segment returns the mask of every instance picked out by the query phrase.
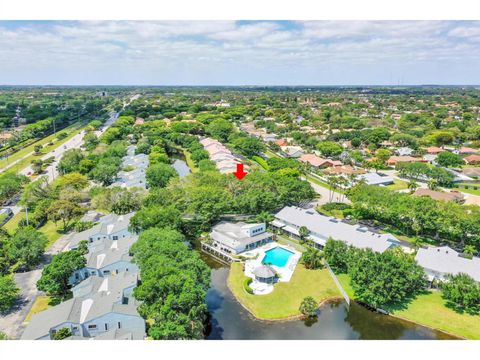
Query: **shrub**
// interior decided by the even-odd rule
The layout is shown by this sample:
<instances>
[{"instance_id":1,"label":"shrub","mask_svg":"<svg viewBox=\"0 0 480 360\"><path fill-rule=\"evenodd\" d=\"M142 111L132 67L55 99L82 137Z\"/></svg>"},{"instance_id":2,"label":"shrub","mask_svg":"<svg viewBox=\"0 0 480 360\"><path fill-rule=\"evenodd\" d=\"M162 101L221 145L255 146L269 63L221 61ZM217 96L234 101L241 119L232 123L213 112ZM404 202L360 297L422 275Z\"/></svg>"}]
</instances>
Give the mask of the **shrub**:
<instances>
[{"instance_id":1,"label":"shrub","mask_svg":"<svg viewBox=\"0 0 480 360\"><path fill-rule=\"evenodd\" d=\"M254 294L252 289L251 289L250 285L252 282L253 281L252 278L246 278L244 281L243 285L246 292L252 295Z\"/></svg>"}]
</instances>

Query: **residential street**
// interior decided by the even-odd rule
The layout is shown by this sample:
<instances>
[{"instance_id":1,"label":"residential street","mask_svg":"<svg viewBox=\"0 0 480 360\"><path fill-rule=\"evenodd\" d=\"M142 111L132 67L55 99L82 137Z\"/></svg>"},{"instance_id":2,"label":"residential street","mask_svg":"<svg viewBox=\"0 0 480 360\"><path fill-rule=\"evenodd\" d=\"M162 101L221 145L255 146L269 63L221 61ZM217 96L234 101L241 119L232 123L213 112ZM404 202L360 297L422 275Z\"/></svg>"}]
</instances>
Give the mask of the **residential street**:
<instances>
[{"instance_id":1,"label":"residential street","mask_svg":"<svg viewBox=\"0 0 480 360\"><path fill-rule=\"evenodd\" d=\"M309 180L308 180L314 190L317 194L321 195L321 197L313 202L315 205L322 205L330 202L330 197L332 196L332 192L328 189L319 185L318 185L313 182ZM349 204L351 203L347 198L346 196L337 192L333 192L333 197L332 202L341 202Z\"/></svg>"},{"instance_id":2,"label":"residential street","mask_svg":"<svg viewBox=\"0 0 480 360\"><path fill-rule=\"evenodd\" d=\"M21 335L24 329L24 320L36 299L41 294L36 287L36 283L40 277L43 267L49 263L53 255L57 254L63 250L67 244L68 236L63 236L54 243L50 248L46 250L44 263L40 265L37 269L27 272L14 274L14 278L18 288L20 289L20 296L12 311L5 316L0 316L0 331L5 332L10 339L18 339ZM42 159L55 155L55 161L45 170L50 182L59 174L56 168L59 161L66 150L74 148L79 148L83 143L84 130L76 135L66 142L60 147L43 156ZM118 113L111 113L110 117L100 130L96 132L97 136L101 135L110 126L115 122L118 117ZM25 175L33 170L29 166L20 172ZM16 214L22 209L17 206L13 206L12 209Z\"/></svg>"},{"instance_id":3,"label":"residential street","mask_svg":"<svg viewBox=\"0 0 480 360\"><path fill-rule=\"evenodd\" d=\"M62 145L42 157L41 159L44 160L50 157L54 156L55 158L54 162L48 166L45 170L45 174L48 178L48 181L51 182L54 178L58 176L57 166L59 161L65 152L70 149L76 148L80 148L83 143L83 138L85 134L84 130L67 141ZM109 119L105 123L101 129L95 132L98 137L110 126L115 122L119 115L118 113L112 112ZM21 174L27 175L33 173L32 167L30 165L20 171Z\"/></svg>"}]
</instances>

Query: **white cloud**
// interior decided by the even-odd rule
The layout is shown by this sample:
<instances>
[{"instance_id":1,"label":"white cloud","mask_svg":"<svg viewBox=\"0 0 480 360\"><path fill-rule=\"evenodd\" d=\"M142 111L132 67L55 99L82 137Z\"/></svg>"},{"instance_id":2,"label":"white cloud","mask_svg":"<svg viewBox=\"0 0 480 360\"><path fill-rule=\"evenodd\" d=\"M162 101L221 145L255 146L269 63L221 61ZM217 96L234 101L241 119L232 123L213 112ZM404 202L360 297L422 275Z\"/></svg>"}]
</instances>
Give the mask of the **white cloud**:
<instances>
[{"instance_id":1,"label":"white cloud","mask_svg":"<svg viewBox=\"0 0 480 360\"><path fill-rule=\"evenodd\" d=\"M208 84L221 73L221 83L258 83L267 77L280 83L295 83L296 78L320 83L325 77L315 78L312 74L335 72L342 68L357 71L359 79L367 75L363 69L378 69L370 74L373 83L385 81L382 74L402 70L421 83L425 66L433 64L444 69L438 76L438 82L456 82L461 81L450 77L448 69L453 65L462 64L465 69L462 76L480 84L478 59L480 52L480 22L416 21L323 21L288 23L281 22L187 21L99 21L80 22L28 23L16 26L0 21L0 82L17 83L58 82L57 78L72 83L83 83L85 73L91 75L90 82L105 83L111 81L155 84L166 81L190 83L186 74L200 83ZM288 69L296 69L294 79ZM346 79L353 83L357 81L353 76Z\"/></svg>"}]
</instances>

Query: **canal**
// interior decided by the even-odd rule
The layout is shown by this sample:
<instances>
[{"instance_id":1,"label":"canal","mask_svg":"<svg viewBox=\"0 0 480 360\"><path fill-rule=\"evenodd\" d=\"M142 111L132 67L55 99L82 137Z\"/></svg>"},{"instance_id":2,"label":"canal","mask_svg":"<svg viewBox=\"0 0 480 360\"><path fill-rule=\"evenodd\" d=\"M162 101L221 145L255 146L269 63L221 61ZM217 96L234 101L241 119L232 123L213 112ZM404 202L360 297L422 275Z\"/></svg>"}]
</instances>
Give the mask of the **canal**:
<instances>
[{"instance_id":1,"label":"canal","mask_svg":"<svg viewBox=\"0 0 480 360\"><path fill-rule=\"evenodd\" d=\"M308 322L301 320L274 322L261 321L256 319L237 302L233 295L227 287L228 267L215 262L203 253L202 256L212 270L211 287L207 294L207 303L211 318L207 339L214 340L234 340L238 339L265 340L277 340L342 339L388 340L399 339L409 340L422 339L453 339L449 335L418 325L392 317L375 313L353 302L349 310L345 302L339 301L324 305L319 309L316 321Z\"/></svg>"}]
</instances>

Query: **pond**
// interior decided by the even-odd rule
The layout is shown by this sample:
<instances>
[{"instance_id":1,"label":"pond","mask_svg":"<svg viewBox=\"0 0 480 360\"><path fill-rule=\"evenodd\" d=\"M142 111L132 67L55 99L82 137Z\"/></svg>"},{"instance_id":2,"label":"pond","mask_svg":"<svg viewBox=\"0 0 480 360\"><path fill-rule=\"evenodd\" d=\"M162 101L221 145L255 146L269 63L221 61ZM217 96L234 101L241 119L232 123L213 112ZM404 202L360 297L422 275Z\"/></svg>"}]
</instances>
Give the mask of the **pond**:
<instances>
[{"instance_id":1,"label":"pond","mask_svg":"<svg viewBox=\"0 0 480 360\"><path fill-rule=\"evenodd\" d=\"M229 268L203 256L212 269L211 287L207 294L207 302L211 317L207 339L216 340L254 339L263 340L282 340L295 339L300 340L319 339L372 339L385 340L402 339L406 340L423 339L452 339L453 337L437 331L405 321L373 312L353 302L349 309L344 301L337 301L323 306L319 309L317 321L307 322L302 320L275 322L260 321L251 316L236 300L227 286L227 280Z\"/></svg>"},{"instance_id":2,"label":"pond","mask_svg":"<svg viewBox=\"0 0 480 360\"><path fill-rule=\"evenodd\" d=\"M175 155L174 158L175 159L173 163L172 162L172 166L177 172L180 177L184 177L190 174L190 169L184 159L181 158L180 155Z\"/></svg>"}]
</instances>

